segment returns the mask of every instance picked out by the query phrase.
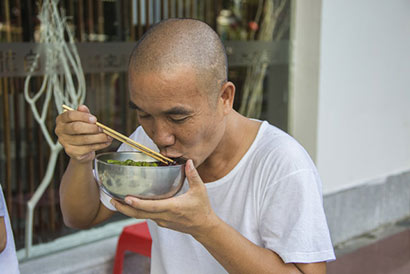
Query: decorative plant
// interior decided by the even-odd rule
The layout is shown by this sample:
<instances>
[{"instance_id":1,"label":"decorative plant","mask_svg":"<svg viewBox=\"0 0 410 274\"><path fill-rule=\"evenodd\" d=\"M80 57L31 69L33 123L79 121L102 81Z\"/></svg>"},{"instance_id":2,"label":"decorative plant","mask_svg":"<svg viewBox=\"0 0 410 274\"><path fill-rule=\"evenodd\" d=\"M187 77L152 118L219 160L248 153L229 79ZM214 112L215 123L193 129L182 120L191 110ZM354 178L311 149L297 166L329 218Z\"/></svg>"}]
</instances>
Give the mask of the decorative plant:
<instances>
[{"instance_id":1,"label":"decorative plant","mask_svg":"<svg viewBox=\"0 0 410 274\"><path fill-rule=\"evenodd\" d=\"M30 252L32 244L33 212L36 205L51 181L58 155L62 148L58 141L54 141L46 125L47 113L50 109L51 98L53 98L56 109L60 112L62 111L62 103L75 108L84 102L86 89L84 76L79 56L75 45L73 36L69 28L63 12L61 17L58 8L58 0L44 0L38 17L41 22L39 33L39 41L44 48L44 52L45 68L44 75L40 89L35 94L31 94L30 89L30 80L38 64L40 56L39 51L36 55L25 80L24 91L25 98L30 106L35 119L39 125L51 151L46 173L39 186L27 204L26 235L25 239L26 257L30 257ZM42 107L39 111L38 106L42 101Z\"/></svg>"}]
</instances>

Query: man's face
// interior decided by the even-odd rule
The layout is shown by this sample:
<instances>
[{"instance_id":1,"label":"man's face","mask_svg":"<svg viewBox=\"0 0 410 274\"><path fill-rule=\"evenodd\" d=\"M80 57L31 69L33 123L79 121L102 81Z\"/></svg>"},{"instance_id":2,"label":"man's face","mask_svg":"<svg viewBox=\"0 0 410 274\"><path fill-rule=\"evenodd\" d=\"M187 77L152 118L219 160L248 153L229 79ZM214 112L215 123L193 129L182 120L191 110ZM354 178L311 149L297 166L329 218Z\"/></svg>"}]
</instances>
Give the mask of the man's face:
<instances>
[{"instance_id":1,"label":"man's face","mask_svg":"<svg viewBox=\"0 0 410 274\"><path fill-rule=\"evenodd\" d=\"M216 148L222 137L225 129L223 109L219 100L215 103L209 101L209 96L198 87L194 71L188 67L180 67L169 73L133 73L131 68L129 84L131 102L135 105L138 119L145 131L158 147L161 153L169 157L183 157L194 160L195 167L201 165Z\"/></svg>"}]
</instances>

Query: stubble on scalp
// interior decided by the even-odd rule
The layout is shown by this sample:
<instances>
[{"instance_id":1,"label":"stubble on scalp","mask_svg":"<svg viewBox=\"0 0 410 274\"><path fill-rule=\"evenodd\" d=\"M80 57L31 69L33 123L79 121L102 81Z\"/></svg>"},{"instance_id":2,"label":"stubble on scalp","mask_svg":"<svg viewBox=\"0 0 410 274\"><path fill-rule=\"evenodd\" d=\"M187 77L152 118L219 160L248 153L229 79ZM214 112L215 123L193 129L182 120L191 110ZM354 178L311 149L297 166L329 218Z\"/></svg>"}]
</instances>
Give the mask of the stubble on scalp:
<instances>
[{"instance_id":1,"label":"stubble on scalp","mask_svg":"<svg viewBox=\"0 0 410 274\"><path fill-rule=\"evenodd\" d=\"M209 96L210 102L216 101L221 87L227 80L227 59L224 47L216 32L205 23L194 19L167 19L151 27L138 42L131 55L129 66L130 77L134 74L158 72L165 73L173 72L179 66L191 67L195 71L197 87L199 91L205 92Z\"/></svg>"}]
</instances>

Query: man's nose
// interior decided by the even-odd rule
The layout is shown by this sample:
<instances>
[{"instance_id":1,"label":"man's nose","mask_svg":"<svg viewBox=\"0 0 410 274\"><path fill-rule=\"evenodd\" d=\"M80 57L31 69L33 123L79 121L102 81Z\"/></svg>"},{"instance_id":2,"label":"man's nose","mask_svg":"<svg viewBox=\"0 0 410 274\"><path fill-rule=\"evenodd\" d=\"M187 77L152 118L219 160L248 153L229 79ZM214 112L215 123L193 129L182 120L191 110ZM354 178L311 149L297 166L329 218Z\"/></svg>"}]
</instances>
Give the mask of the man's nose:
<instances>
[{"instance_id":1,"label":"man's nose","mask_svg":"<svg viewBox=\"0 0 410 274\"><path fill-rule=\"evenodd\" d=\"M161 148L165 148L174 144L175 142L175 137L171 128L164 122L162 122L158 121L157 123L156 121L153 130L153 140L156 145L161 149Z\"/></svg>"}]
</instances>

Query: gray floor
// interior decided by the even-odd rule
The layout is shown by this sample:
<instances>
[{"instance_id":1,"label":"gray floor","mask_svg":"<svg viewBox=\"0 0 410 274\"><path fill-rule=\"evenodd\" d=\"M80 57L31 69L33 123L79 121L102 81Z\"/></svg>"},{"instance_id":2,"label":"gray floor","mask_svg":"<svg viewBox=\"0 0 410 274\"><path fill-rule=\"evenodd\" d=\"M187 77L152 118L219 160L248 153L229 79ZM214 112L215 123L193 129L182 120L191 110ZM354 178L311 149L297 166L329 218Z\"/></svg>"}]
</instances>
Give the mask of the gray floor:
<instances>
[{"instance_id":1,"label":"gray floor","mask_svg":"<svg viewBox=\"0 0 410 274\"><path fill-rule=\"evenodd\" d=\"M380 227L376 230L346 242L336 247L337 260L328 264L328 274L343 274L347 273L352 274L404 274L410 273L410 218L393 225ZM21 274L66 274L70 273L83 274L112 274L117 237L113 237L105 240L85 245L53 254L46 257L37 258L24 262L20 263ZM149 273L150 263L149 258L132 253L126 253L123 273L128 274L144 274Z\"/></svg>"},{"instance_id":2,"label":"gray floor","mask_svg":"<svg viewBox=\"0 0 410 274\"><path fill-rule=\"evenodd\" d=\"M328 274L343 274L347 273L352 274L406 274L410 273L410 218L396 224L379 228L379 229L351 240L344 245L336 248L337 260L328 264Z\"/></svg>"},{"instance_id":3,"label":"gray floor","mask_svg":"<svg viewBox=\"0 0 410 274\"><path fill-rule=\"evenodd\" d=\"M78 274L111 274L113 269L115 250L118 237L114 237L97 242L89 244L63 251L44 257L35 258L24 262L20 262L20 268L21 274L69 274L73 273ZM124 268L123 273L144 274L149 273L150 263L150 259L146 257L131 253L126 253L124 261Z\"/></svg>"}]
</instances>

